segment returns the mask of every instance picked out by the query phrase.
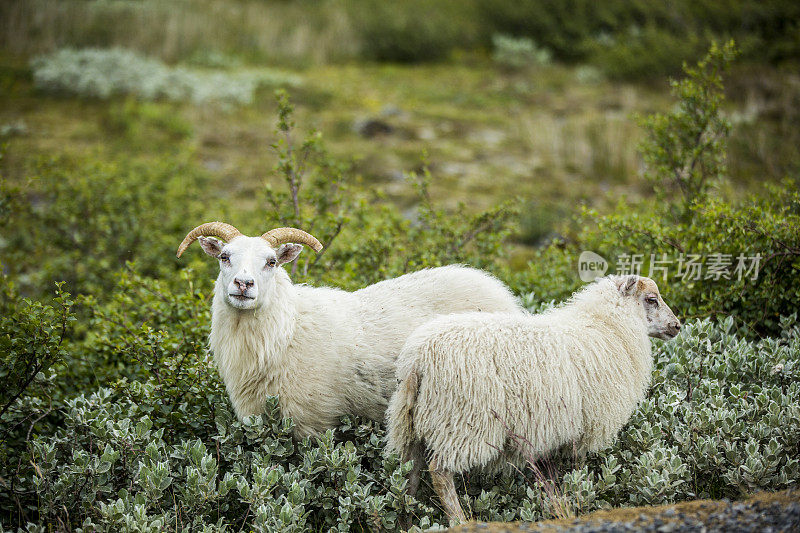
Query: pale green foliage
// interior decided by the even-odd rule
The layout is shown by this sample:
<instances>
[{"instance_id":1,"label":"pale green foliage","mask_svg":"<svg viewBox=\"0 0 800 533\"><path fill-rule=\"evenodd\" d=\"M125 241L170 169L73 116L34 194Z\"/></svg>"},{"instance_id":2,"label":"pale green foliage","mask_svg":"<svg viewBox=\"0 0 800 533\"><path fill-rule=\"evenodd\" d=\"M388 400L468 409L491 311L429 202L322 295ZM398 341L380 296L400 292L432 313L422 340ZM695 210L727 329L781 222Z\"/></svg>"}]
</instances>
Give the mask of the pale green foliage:
<instances>
[{"instance_id":1,"label":"pale green foliage","mask_svg":"<svg viewBox=\"0 0 800 533\"><path fill-rule=\"evenodd\" d=\"M115 48L111 49L62 49L50 54L36 58L32 63L33 77L37 88L48 92L74 94L85 97L106 99L120 95L132 95L145 100L193 101L196 105L211 102L246 105L252 103L258 85L294 85L298 83L297 78L283 73L263 70L232 73L223 71L201 70L169 66L157 59L147 57L130 50Z\"/></svg>"},{"instance_id":2,"label":"pale green foliage","mask_svg":"<svg viewBox=\"0 0 800 533\"><path fill-rule=\"evenodd\" d=\"M530 38L524 37L519 38L507 35L498 34L493 36L492 40L494 48L493 56L493 60L500 65L514 69L520 69L525 67L546 65L550 64L552 56L551 52L545 48L537 46L535 42Z\"/></svg>"},{"instance_id":3,"label":"pale green foliage","mask_svg":"<svg viewBox=\"0 0 800 533\"><path fill-rule=\"evenodd\" d=\"M221 407L214 420L204 421L201 435L177 441L168 438L164 427L156 428L148 415L141 414L140 406L105 389L67 402L65 427L54 437L34 440L32 458L37 467L33 482L42 503L40 510L42 517L59 517L66 508L73 518L91 531L116 531L126 527L144 531L166 527L172 530L207 527L217 530L241 527L258 531L302 531L309 527L346 531L360 523L396 530L408 465L401 465L396 458L382 459L375 424L342 427L349 440L335 440L332 431L320 438L296 442L291 439L292 422L280 418L276 398L268 401L267 414L237 423L229 409ZM145 384L147 398L154 400L152 386ZM76 436L81 440L78 446L73 443Z\"/></svg>"},{"instance_id":4,"label":"pale green foliage","mask_svg":"<svg viewBox=\"0 0 800 533\"><path fill-rule=\"evenodd\" d=\"M378 424L344 418L342 427L317 439L292 440L292 422L281 418L275 398L268 401L265 415L236 422L207 357L198 358L194 391L181 397L177 410L181 417L165 417L152 407L169 402L180 390L158 388L167 373L112 390L104 389L64 402L64 424L53 434L36 436L31 444L31 459L36 468L29 479L39 499L40 520L69 520L89 531L114 531L127 528L134 531L239 528L258 531L397 529L402 513L410 513L414 522L423 527L445 522L428 486L415 499L402 495L409 466L384 453L384 433ZM540 483L528 481L523 475L469 476L465 504L476 518L487 520L533 520L565 513L582 513L607 506L657 504L697 497L733 497L756 490L795 487L800 479L800 464L794 453L800 442L800 328L793 317L783 319L783 337L752 342L732 333L732 319L719 324L708 320L689 322L678 339L657 346L652 391L610 449L589 456L586 465L572 465L571 459L557 461L564 475L555 475L560 501ZM212 410L198 417L199 396L208 396ZM178 340L175 331L162 337L167 346ZM130 339L123 326L116 334Z\"/></svg>"},{"instance_id":5,"label":"pale green foliage","mask_svg":"<svg viewBox=\"0 0 800 533\"><path fill-rule=\"evenodd\" d=\"M102 162L88 154L37 158L29 170L30 186L23 189L12 188L0 180L0 195L7 198L8 219L0 216L1 235L0 248L5 269L13 278L23 295L42 296L50 291L54 281L64 281L72 294L103 294L115 284L114 274L130 260L136 260L143 274L162 278L175 270L174 246L187 231L187 219L196 220L211 209L195 191L208 186L208 178L182 156L142 162L126 154L117 155L112 162Z\"/></svg>"}]
</instances>

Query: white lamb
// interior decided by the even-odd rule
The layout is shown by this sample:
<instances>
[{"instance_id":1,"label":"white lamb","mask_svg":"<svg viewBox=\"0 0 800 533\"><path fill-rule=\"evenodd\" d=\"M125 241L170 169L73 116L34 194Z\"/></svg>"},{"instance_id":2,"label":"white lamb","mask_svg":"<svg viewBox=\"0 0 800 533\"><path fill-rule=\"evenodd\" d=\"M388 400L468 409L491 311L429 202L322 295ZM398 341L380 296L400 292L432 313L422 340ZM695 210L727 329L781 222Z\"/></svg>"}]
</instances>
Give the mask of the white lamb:
<instances>
[{"instance_id":1,"label":"white lamb","mask_svg":"<svg viewBox=\"0 0 800 533\"><path fill-rule=\"evenodd\" d=\"M422 460L427 454L433 485L451 522L466 520L454 487L453 474L476 468L495 470L508 462L525 467L525 457L539 458L571 442L576 445L580 454L601 449L610 444L645 394L650 381L652 361L649 336L666 339L676 336L681 324L662 299L653 280L636 276L610 276L593 282L563 305L540 314L468 313L443 316L420 327L409 337L397 360L399 385L387 410L389 448L415 463L407 490L416 492Z\"/></svg>"},{"instance_id":2,"label":"white lamb","mask_svg":"<svg viewBox=\"0 0 800 533\"><path fill-rule=\"evenodd\" d=\"M355 292L293 284L281 265L295 259L302 250L301 242L320 252L322 246L312 235L293 228L276 228L259 237L246 237L229 224L214 222L200 225L188 234L178 249L178 257L198 238L204 251L221 262L213 300L210 345L238 418L263 413L267 396L278 396L282 414L294 418L296 436L314 435L336 426L341 415L352 414L383 421L387 403L396 386L395 360L406 338L415 328L442 313L473 311L522 312L516 299L499 280L479 270L456 266L429 269L381 282Z\"/></svg>"}]
</instances>

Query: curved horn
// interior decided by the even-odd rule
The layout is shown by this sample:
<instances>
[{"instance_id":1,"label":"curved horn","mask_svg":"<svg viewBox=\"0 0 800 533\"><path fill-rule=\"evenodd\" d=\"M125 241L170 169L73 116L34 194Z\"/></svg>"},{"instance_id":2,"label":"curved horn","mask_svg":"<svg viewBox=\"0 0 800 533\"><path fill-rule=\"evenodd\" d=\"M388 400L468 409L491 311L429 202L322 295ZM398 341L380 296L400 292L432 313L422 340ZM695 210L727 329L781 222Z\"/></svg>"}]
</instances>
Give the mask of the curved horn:
<instances>
[{"instance_id":1,"label":"curved horn","mask_svg":"<svg viewBox=\"0 0 800 533\"><path fill-rule=\"evenodd\" d=\"M199 236L216 236L228 242L237 236L243 234L233 226L222 222L216 221L214 222L204 223L190 231L183 240L180 245L177 252L177 257L181 257L182 254L190 244L194 242Z\"/></svg>"},{"instance_id":2,"label":"curved horn","mask_svg":"<svg viewBox=\"0 0 800 533\"><path fill-rule=\"evenodd\" d=\"M291 242L303 244L307 245L316 252L320 252L323 246L317 239L308 233L299 229L288 227L272 229L261 236L274 248L284 243Z\"/></svg>"}]
</instances>

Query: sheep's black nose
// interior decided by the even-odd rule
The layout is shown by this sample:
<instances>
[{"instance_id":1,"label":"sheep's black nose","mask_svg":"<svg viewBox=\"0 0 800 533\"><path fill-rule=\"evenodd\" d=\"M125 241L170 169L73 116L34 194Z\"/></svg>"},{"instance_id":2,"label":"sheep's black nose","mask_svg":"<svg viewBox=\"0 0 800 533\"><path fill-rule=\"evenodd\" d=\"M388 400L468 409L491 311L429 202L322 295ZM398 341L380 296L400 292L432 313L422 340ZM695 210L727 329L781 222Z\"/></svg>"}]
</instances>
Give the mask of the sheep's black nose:
<instances>
[{"instance_id":1,"label":"sheep's black nose","mask_svg":"<svg viewBox=\"0 0 800 533\"><path fill-rule=\"evenodd\" d=\"M250 279L243 280L238 278L236 278L235 280L234 278L234 283L240 291L243 291L253 286L254 284L254 280Z\"/></svg>"},{"instance_id":2,"label":"sheep's black nose","mask_svg":"<svg viewBox=\"0 0 800 533\"><path fill-rule=\"evenodd\" d=\"M679 331L681 329L681 325L680 322L676 322L671 325L675 328L675 329Z\"/></svg>"}]
</instances>

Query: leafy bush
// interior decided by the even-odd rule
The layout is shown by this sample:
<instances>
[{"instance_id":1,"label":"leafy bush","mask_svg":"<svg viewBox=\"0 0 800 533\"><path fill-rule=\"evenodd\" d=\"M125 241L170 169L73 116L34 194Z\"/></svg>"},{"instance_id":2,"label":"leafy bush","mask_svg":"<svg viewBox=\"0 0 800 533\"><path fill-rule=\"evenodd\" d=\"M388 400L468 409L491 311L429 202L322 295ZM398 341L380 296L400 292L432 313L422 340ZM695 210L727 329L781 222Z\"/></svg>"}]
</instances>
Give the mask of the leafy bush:
<instances>
[{"instance_id":1,"label":"leafy bush","mask_svg":"<svg viewBox=\"0 0 800 533\"><path fill-rule=\"evenodd\" d=\"M118 157L114 163L99 162L90 157L55 157L39 160L31 174L30 186L24 190L12 188L4 182L0 188L9 199L9 217L5 220L0 219L4 239L0 243L0 251L7 272L14 276L22 293L38 297L56 281L64 281L74 294L103 294L114 286L114 273L128 261L136 260L144 275L163 277L176 269L177 262L174 258L175 245L185 235L187 218L199 220L201 211L210 210L194 192L208 186L206 176L177 155L168 160L141 162L125 156Z\"/></svg>"},{"instance_id":2,"label":"leafy bush","mask_svg":"<svg viewBox=\"0 0 800 533\"><path fill-rule=\"evenodd\" d=\"M0 377L5 385L0 392L0 441L1 446L0 462L10 461L8 452L18 446L26 431L30 431L38 420L36 410L43 409L48 402L51 385L51 368L64 360L67 354L64 344L75 316L72 310L73 303L69 294L62 291L60 283L57 287L52 305L21 298L6 275L1 275L0 280Z\"/></svg>"},{"instance_id":3,"label":"leafy bush","mask_svg":"<svg viewBox=\"0 0 800 533\"><path fill-rule=\"evenodd\" d=\"M546 65L550 63L551 59L551 53L546 49L538 47L530 38L516 38L505 35L499 34L492 37L494 49L493 58L496 63L509 68L518 69L529 66Z\"/></svg>"},{"instance_id":4,"label":"leafy bush","mask_svg":"<svg viewBox=\"0 0 800 533\"><path fill-rule=\"evenodd\" d=\"M268 401L265 415L236 422L207 355L197 354L187 365L163 365L159 375L119 384L63 402L63 425L53 434L33 435L29 452L34 468L20 478L29 498L35 493L39 503L37 521L78 525L92 531L200 528L215 531L227 525L261 531L310 529L398 529L398 519L407 514L422 528L445 522L427 485L415 499L402 495L408 466L383 453L383 431L377 424L345 419L340 428L319 438L296 442L290 436L292 421L281 419L275 398ZM610 449L589 457L586 465L568 466L555 480L572 512L584 512L611 505L662 503L694 497L734 497L749 491L795 486L800 478L800 465L794 453L800 443L800 380L800 329L793 316L782 320L782 337L750 342L734 334L732 319L717 324L709 320L688 322L679 339L657 346L652 392ZM533 520L553 516L553 502L540 483L529 484L521 475L467 478L465 503L476 518L488 520ZM162 333L156 344L167 349L181 337L175 329ZM191 387L162 386L182 372L191 377ZM130 334L119 328L122 339Z\"/></svg>"},{"instance_id":5,"label":"leafy bush","mask_svg":"<svg viewBox=\"0 0 800 533\"><path fill-rule=\"evenodd\" d=\"M640 149L647 165L646 176L655 189L655 197L635 207L622 200L608 216L587 210L580 221L581 229L574 242L554 244L538 253L535 264L540 271L552 264L546 279L535 279L529 287L545 298L560 298L572 291L578 284L576 260L584 249L594 251L611 262L611 271L648 274L662 285L662 291L683 317L735 317L737 326L747 328L750 334L780 335L779 317L795 312L800 295L800 194L790 179L780 185L767 185L763 194L737 201L729 201L716 194L725 177L729 124L722 112L724 97L721 75L735 53L733 43L721 47L713 46L707 56L694 67L686 67L687 78L672 83L679 104L670 113L653 115L642 121L649 135Z\"/></svg>"},{"instance_id":6,"label":"leafy bush","mask_svg":"<svg viewBox=\"0 0 800 533\"><path fill-rule=\"evenodd\" d=\"M737 52L732 40L720 48L714 43L706 56L694 67L684 66L687 77L683 80L671 82L673 95L678 99L677 108L667 114L655 113L642 121L648 136L641 146L641 151L647 166L645 176L654 186L658 201L670 205L672 217L686 222L690 217L692 207L705 203L709 188L724 177L726 170L725 161L730 123L722 114L721 106L724 100L722 73L727 69ZM682 212L674 212L677 206Z\"/></svg>"},{"instance_id":7,"label":"leafy bush","mask_svg":"<svg viewBox=\"0 0 800 533\"><path fill-rule=\"evenodd\" d=\"M276 72L259 71L236 73L194 70L183 67L170 67L156 59L146 57L132 51L118 48L110 49L89 49L75 50L66 48L34 59L31 64L36 87L46 92L73 94L84 97L105 99L120 95L132 95L145 100L191 101L197 104L212 102L246 105L253 102L256 91L260 85L293 85L297 83L296 77Z\"/></svg>"},{"instance_id":8,"label":"leafy bush","mask_svg":"<svg viewBox=\"0 0 800 533\"><path fill-rule=\"evenodd\" d=\"M362 56L366 59L397 62L435 61L444 59L454 50L460 48L464 49L475 45L477 29L473 6L469 2L441 1L434 6L427 2L417 0L398 3L389 3L378 0L362 0L348 3L348 8L360 35Z\"/></svg>"},{"instance_id":9,"label":"leafy bush","mask_svg":"<svg viewBox=\"0 0 800 533\"><path fill-rule=\"evenodd\" d=\"M691 208L692 222L676 223L661 217L655 209L649 213L634 214L622 204L613 214L600 218L582 237L583 248L593 250L616 263L616 270L630 270L638 253L642 275L651 274L684 317L735 317L738 326L747 328L753 335L780 335L779 316L796 311L800 297L798 267L800 263L800 195L788 184L783 187L769 187L766 194L736 206L716 198ZM670 266L666 272L659 270L659 263ZM690 265L703 265L703 270Z\"/></svg>"}]
</instances>

